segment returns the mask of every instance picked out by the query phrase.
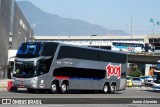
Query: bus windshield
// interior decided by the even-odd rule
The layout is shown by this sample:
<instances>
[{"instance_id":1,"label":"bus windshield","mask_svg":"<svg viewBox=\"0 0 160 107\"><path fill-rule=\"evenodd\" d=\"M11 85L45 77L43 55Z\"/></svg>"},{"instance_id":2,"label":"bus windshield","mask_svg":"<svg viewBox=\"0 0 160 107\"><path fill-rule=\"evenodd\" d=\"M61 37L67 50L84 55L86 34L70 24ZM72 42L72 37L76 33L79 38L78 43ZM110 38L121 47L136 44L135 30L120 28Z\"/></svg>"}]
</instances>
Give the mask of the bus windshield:
<instances>
[{"instance_id":1,"label":"bus windshield","mask_svg":"<svg viewBox=\"0 0 160 107\"><path fill-rule=\"evenodd\" d=\"M159 83L160 85L160 72L153 72L154 77L155 77L154 81L155 83Z\"/></svg>"},{"instance_id":2,"label":"bus windshield","mask_svg":"<svg viewBox=\"0 0 160 107\"><path fill-rule=\"evenodd\" d=\"M17 53L17 57L22 58L32 58L40 56L40 55L42 48L42 44L22 44L19 48Z\"/></svg>"},{"instance_id":3,"label":"bus windshield","mask_svg":"<svg viewBox=\"0 0 160 107\"><path fill-rule=\"evenodd\" d=\"M15 77L24 78L28 78L37 76L37 74L36 70L34 66L34 62L32 61L28 62L16 62L15 65L15 71L14 75Z\"/></svg>"},{"instance_id":4,"label":"bus windshield","mask_svg":"<svg viewBox=\"0 0 160 107\"><path fill-rule=\"evenodd\" d=\"M160 70L160 64L157 64L155 68L155 70Z\"/></svg>"},{"instance_id":5,"label":"bus windshield","mask_svg":"<svg viewBox=\"0 0 160 107\"><path fill-rule=\"evenodd\" d=\"M53 58L45 59L41 58L43 59L38 60L36 66L34 66L34 61L29 61L21 62L19 61L15 62L15 71L14 76L20 78L29 78L42 75L48 73L52 62Z\"/></svg>"}]
</instances>

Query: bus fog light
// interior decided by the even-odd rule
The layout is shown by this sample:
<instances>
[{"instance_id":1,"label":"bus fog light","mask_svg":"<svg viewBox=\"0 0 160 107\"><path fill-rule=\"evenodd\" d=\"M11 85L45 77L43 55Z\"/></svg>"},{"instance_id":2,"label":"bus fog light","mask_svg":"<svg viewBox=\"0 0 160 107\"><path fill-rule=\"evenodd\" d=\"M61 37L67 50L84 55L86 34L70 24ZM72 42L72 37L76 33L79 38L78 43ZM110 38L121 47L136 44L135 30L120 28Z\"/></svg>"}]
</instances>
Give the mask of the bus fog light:
<instances>
[{"instance_id":1,"label":"bus fog light","mask_svg":"<svg viewBox=\"0 0 160 107\"><path fill-rule=\"evenodd\" d=\"M37 83L38 77L36 77L30 81L33 83Z\"/></svg>"},{"instance_id":2,"label":"bus fog light","mask_svg":"<svg viewBox=\"0 0 160 107\"><path fill-rule=\"evenodd\" d=\"M38 85L34 84L33 83L32 87L36 87Z\"/></svg>"}]
</instances>

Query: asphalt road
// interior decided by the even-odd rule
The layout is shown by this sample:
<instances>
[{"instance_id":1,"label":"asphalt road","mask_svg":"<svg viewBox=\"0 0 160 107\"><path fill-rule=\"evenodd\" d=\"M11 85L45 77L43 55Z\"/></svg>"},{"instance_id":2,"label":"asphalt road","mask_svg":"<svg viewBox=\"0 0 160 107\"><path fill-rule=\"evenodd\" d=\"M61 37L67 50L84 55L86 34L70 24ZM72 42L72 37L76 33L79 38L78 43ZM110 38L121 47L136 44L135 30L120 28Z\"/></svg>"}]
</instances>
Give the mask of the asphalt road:
<instances>
[{"instance_id":1,"label":"asphalt road","mask_svg":"<svg viewBox=\"0 0 160 107\"><path fill-rule=\"evenodd\" d=\"M89 92L73 91L69 92L71 93L65 94L56 94L46 93L48 92L44 93L38 93L40 92L32 93L28 93L26 89L19 89L18 91L12 92L8 92L6 89L0 88L0 98L160 98L160 94L159 92L155 92L151 89L153 88L147 87L127 87L126 90L123 91L119 91L114 94L106 94Z\"/></svg>"},{"instance_id":2,"label":"asphalt road","mask_svg":"<svg viewBox=\"0 0 160 107\"><path fill-rule=\"evenodd\" d=\"M53 105L46 105L45 107L88 107L99 107L99 103L100 105L100 107L106 107L110 105L114 106L123 107L151 107L149 106L159 107L160 105L160 92L155 92L149 87L126 87L128 88L124 91L117 92L114 94L105 94L88 92L74 91L69 92L71 93L65 94L52 94L45 92L47 93L39 93L37 92L32 94L27 92L27 90L25 89L19 89L19 91L12 92L8 92L6 89L0 88L0 100L3 99L9 99L7 98L14 100L14 99L19 100L42 100L41 103L43 104L47 103L48 104L55 104ZM141 101L143 102L144 100L153 101L157 101L157 104L153 102L148 104L148 103L145 104L140 102L134 103L132 102L135 101ZM31 107L29 106L23 105L23 107ZM14 107L14 106L17 107L16 105L11 105ZM7 107L6 104L5 107ZM36 106L39 107L41 107L40 106ZM159 99L155 99L158 98L159 98ZM44 107L44 105L42 106L43 107ZM17 106L20 107L22 106ZM1 104L1 100L0 102Z\"/></svg>"}]
</instances>

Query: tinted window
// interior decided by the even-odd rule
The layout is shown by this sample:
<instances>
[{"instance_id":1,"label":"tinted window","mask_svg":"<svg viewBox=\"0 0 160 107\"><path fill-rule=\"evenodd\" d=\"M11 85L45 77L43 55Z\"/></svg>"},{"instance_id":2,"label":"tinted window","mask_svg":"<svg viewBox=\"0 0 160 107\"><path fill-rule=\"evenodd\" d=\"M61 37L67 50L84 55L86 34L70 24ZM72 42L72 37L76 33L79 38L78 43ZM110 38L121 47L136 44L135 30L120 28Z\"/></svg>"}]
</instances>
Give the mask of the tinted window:
<instances>
[{"instance_id":1,"label":"tinted window","mask_svg":"<svg viewBox=\"0 0 160 107\"><path fill-rule=\"evenodd\" d=\"M98 61L98 50L87 49L78 47L63 46L60 48L60 50L58 56L57 60L58 59L65 58L74 58L78 59L93 60Z\"/></svg>"},{"instance_id":2,"label":"tinted window","mask_svg":"<svg viewBox=\"0 0 160 107\"><path fill-rule=\"evenodd\" d=\"M54 56L55 53L58 45L58 43L47 42L49 43L45 43L43 49L41 56Z\"/></svg>"},{"instance_id":3,"label":"tinted window","mask_svg":"<svg viewBox=\"0 0 160 107\"><path fill-rule=\"evenodd\" d=\"M99 53L99 59L100 61L109 62L122 63L126 63L127 61L127 55L126 54L122 54L113 52L101 51Z\"/></svg>"},{"instance_id":4,"label":"tinted window","mask_svg":"<svg viewBox=\"0 0 160 107\"><path fill-rule=\"evenodd\" d=\"M64 67L62 68L58 68L54 70L53 75L54 76L66 76L70 77L85 78L98 78L102 79L105 78L106 71L104 70L91 69L79 68Z\"/></svg>"},{"instance_id":5,"label":"tinted window","mask_svg":"<svg viewBox=\"0 0 160 107\"><path fill-rule=\"evenodd\" d=\"M126 63L127 61L127 55L125 54L117 53L113 52L103 51L88 49L76 47L64 46L63 45L60 49L58 56L57 60L58 59L65 58L71 58L82 59L89 60L100 61L109 62L122 63Z\"/></svg>"},{"instance_id":6,"label":"tinted window","mask_svg":"<svg viewBox=\"0 0 160 107\"><path fill-rule=\"evenodd\" d=\"M51 42L47 42L43 43L37 42L39 43L23 43L19 48L17 53L17 57L22 58L33 58L41 56L54 56L55 53L58 45L58 43Z\"/></svg>"},{"instance_id":7,"label":"tinted window","mask_svg":"<svg viewBox=\"0 0 160 107\"><path fill-rule=\"evenodd\" d=\"M129 43L119 43L113 42L112 44L116 46L125 46L129 47L127 46L132 47L140 47L144 48L144 45L142 44Z\"/></svg>"},{"instance_id":8,"label":"tinted window","mask_svg":"<svg viewBox=\"0 0 160 107\"><path fill-rule=\"evenodd\" d=\"M42 49L42 44L22 44L19 48L17 52L17 57L24 58L32 58L40 56L40 53Z\"/></svg>"},{"instance_id":9,"label":"tinted window","mask_svg":"<svg viewBox=\"0 0 160 107\"><path fill-rule=\"evenodd\" d=\"M102 49L111 50L111 46L90 46L88 47L98 48Z\"/></svg>"},{"instance_id":10,"label":"tinted window","mask_svg":"<svg viewBox=\"0 0 160 107\"><path fill-rule=\"evenodd\" d=\"M140 78L134 78L131 80L136 80L140 81Z\"/></svg>"},{"instance_id":11,"label":"tinted window","mask_svg":"<svg viewBox=\"0 0 160 107\"><path fill-rule=\"evenodd\" d=\"M37 62L38 71L38 75L42 75L49 72L49 71L52 61L53 58L49 58L51 59L42 59Z\"/></svg>"}]
</instances>

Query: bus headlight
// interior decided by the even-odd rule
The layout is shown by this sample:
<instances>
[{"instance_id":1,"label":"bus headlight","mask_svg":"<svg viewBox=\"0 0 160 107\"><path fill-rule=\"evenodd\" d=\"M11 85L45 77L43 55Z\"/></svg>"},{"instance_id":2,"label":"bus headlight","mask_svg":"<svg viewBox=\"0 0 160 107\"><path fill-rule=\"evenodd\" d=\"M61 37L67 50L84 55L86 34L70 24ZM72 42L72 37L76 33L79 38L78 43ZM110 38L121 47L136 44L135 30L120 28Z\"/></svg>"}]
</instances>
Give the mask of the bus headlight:
<instances>
[{"instance_id":1,"label":"bus headlight","mask_svg":"<svg viewBox=\"0 0 160 107\"><path fill-rule=\"evenodd\" d=\"M33 83L37 83L38 77L36 77L32 79L31 82Z\"/></svg>"}]
</instances>

